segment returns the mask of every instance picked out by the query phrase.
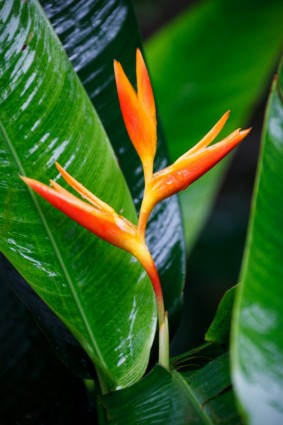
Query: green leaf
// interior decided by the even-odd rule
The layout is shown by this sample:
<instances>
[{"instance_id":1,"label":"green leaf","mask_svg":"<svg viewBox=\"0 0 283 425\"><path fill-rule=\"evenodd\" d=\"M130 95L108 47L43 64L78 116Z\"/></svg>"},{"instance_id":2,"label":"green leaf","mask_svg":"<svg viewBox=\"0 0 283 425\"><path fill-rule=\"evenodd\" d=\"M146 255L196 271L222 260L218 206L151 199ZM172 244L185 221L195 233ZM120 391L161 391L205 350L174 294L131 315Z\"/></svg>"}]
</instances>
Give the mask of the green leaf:
<instances>
[{"instance_id":1,"label":"green leaf","mask_svg":"<svg viewBox=\"0 0 283 425\"><path fill-rule=\"evenodd\" d=\"M218 344L210 343L204 343L202 345L192 349L180 355L175 356L170 359L170 365L177 370L184 371L184 370L189 371L199 369L217 357L225 353L224 347Z\"/></svg>"},{"instance_id":2,"label":"green leaf","mask_svg":"<svg viewBox=\"0 0 283 425\"><path fill-rule=\"evenodd\" d=\"M104 403L109 419L109 424L117 425L122 424L166 424L170 425L199 424L211 425L218 424L236 425L242 423L235 407L229 372L229 354L225 354L210 362L203 368L197 371L180 373L175 370L168 371L158 366L147 376L131 387L104 397ZM128 408L125 416L125 404Z\"/></svg>"},{"instance_id":3,"label":"green leaf","mask_svg":"<svg viewBox=\"0 0 283 425\"><path fill-rule=\"evenodd\" d=\"M233 377L236 391L248 424L260 425L268 423L273 425L282 423L283 419L282 403L283 385L282 357L283 347L282 331L283 325L282 303L283 295L283 268L282 263L283 241L282 237L283 219L283 204L282 197L283 175L282 169L283 159L283 67L281 62L278 75L273 84L266 113L261 150L253 199L252 211L240 280L240 287L237 295L233 317L232 338L232 355Z\"/></svg>"},{"instance_id":4,"label":"green leaf","mask_svg":"<svg viewBox=\"0 0 283 425\"><path fill-rule=\"evenodd\" d=\"M201 139L226 110L231 110L231 116L222 134L226 135L238 127L245 127L252 115L254 106L263 93L271 72L275 66L283 42L282 25L283 3L276 0L265 1L247 0L218 1L202 2L195 5L149 40L146 51L149 62L154 88L172 159L174 160ZM221 163L187 190L181 193L181 203L184 220L187 246L190 250L202 227L212 205L227 164Z\"/></svg>"},{"instance_id":5,"label":"green leaf","mask_svg":"<svg viewBox=\"0 0 283 425\"><path fill-rule=\"evenodd\" d=\"M0 129L0 158L1 194L0 227L1 231L0 250L40 296L52 309L71 331L94 362L109 387L124 386L136 381L142 376L147 365L156 323L154 298L151 285L143 270L131 256L98 239L30 192L19 178L18 174L27 175L46 182L51 178L61 181L54 167L55 159L88 188L119 211L123 210L126 217L135 221L136 215L132 201L116 159L100 122L51 27L36 1L23 2L15 0L2 3L0 9L1 58Z\"/></svg>"},{"instance_id":6,"label":"green leaf","mask_svg":"<svg viewBox=\"0 0 283 425\"><path fill-rule=\"evenodd\" d=\"M140 161L126 132L119 106L113 70L113 58L119 60L134 85L136 84L135 67L135 52L137 47L142 47L139 31L129 0L80 0L66 4L66 0L42 0L41 2L88 94L94 105L108 135L132 195L137 211L139 210L144 188L143 172ZM166 308L169 313L171 336L179 321L182 307L185 266L185 253L183 229L179 204L176 196L156 206L150 218L147 233L147 242L157 266L162 284ZM162 130L162 125L158 122L159 137L155 165L157 169L165 167L168 162L168 157L165 147L165 142Z\"/></svg>"},{"instance_id":7,"label":"green leaf","mask_svg":"<svg viewBox=\"0 0 283 425\"><path fill-rule=\"evenodd\" d=\"M210 326L205 335L205 341L221 344L227 344L229 340L232 312L237 286L235 286L226 291L218 306L216 314Z\"/></svg>"}]
</instances>

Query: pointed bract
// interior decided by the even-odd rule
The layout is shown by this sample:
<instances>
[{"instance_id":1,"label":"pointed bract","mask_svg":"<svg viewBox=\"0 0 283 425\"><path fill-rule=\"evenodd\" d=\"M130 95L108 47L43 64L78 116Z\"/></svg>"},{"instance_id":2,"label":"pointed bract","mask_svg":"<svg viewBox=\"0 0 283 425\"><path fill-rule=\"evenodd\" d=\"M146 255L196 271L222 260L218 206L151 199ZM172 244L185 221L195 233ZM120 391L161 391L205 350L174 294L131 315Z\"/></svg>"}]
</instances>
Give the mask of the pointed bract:
<instances>
[{"instance_id":1,"label":"pointed bract","mask_svg":"<svg viewBox=\"0 0 283 425\"><path fill-rule=\"evenodd\" d=\"M97 208L105 212L111 213L115 213L114 209L106 203L101 200L97 197L80 183L76 180L68 173L56 162L55 164L58 170L61 174L65 181L75 190L85 199Z\"/></svg>"},{"instance_id":2,"label":"pointed bract","mask_svg":"<svg viewBox=\"0 0 283 425\"><path fill-rule=\"evenodd\" d=\"M143 58L141 53L139 49L136 49L136 67L137 89L138 97L139 101L148 115L152 120L154 125L156 125L156 111L154 97L152 88L150 80L146 66Z\"/></svg>"},{"instance_id":3,"label":"pointed bract","mask_svg":"<svg viewBox=\"0 0 283 425\"><path fill-rule=\"evenodd\" d=\"M187 153L170 166L154 174L151 184L151 193L153 206L160 201L185 189L196 180L208 171L222 159L244 139L250 131L250 129L242 131L237 130L223 140L211 146L196 150L191 154Z\"/></svg>"},{"instance_id":4,"label":"pointed bract","mask_svg":"<svg viewBox=\"0 0 283 425\"><path fill-rule=\"evenodd\" d=\"M100 238L105 240L110 243L131 253L136 251L138 239L136 227L125 218L115 213L109 213L107 209L104 211L86 203L67 191L55 182L51 182L52 188L36 180L25 177L21 177L26 184L56 208Z\"/></svg>"},{"instance_id":5,"label":"pointed bract","mask_svg":"<svg viewBox=\"0 0 283 425\"><path fill-rule=\"evenodd\" d=\"M177 162L181 160L185 157L187 157L191 155L199 150L204 148L211 144L214 139L216 138L223 128L230 115L230 111L227 111L220 119L204 137L194 146L187 152L185 154L178 158Z\"/></svg>"},{"instance_id":6,"label":"pointed bract","mask_svg":"<svg viewBox=\"0 0 283 425\"><path fill-rule=\"evenodd\" d=\"M146 178L151 177L153 168L153 162L156 150L157 135L156 134L156 120L148 113L153 114L152 102L154 96L150 94L151 88L149 89L143 69L142 63L139 66L139 97L126 76L120 63L114 60L114 69L119 101L122 114L128 134L142 162Z\"/></svg>"}]
</instances>

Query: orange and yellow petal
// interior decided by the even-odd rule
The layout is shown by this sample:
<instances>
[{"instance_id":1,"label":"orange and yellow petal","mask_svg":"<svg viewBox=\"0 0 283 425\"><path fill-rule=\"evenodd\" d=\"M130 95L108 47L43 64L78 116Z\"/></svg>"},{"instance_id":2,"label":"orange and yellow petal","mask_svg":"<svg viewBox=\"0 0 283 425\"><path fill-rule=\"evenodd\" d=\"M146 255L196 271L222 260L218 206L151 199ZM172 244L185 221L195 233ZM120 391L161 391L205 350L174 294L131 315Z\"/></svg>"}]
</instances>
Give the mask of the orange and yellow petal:
<instances>
[{"instance_id":1,"label":"orange and yellow petal","mask_svg":"<svg viewBox=\"0 0 283 425\"><path fill-rule=\"evenodd\" d=\"M198 151L206 147L211 144L214 139L216 138L223 128L230 115L230 111L227 111L212 128L200 141L187 152L178 159L178 161L183 159Z\"/></svg>"},{"instance_id":2,"label":"orange and yellow petal","mask_svg":"<svg viewBox=\"0 0 283 425\"><path fill-rule=\"evenodd\" d=\"M114 69L119 101L122 114L128 134L143 164L148 163L152 165L156 149L156 127L139 100L137 94L126 76L120 63L114 60Z\"/></svg>"},{"instance_id":3,"label":"orange and yellow petal","mask_svg":"<svg viewBox=\"0 0 283 425\"><path fill-rule=\"evenodd\" d=\"M222 141L217 143L214 145L201 149L190 155L186 156L184 155L172 165L159 172L154 174L151 186L152 205L156 205L156 203L185 189L209 170L221 160L245 138L250 131L250 129L242 131L237 130Z\"/></svg>"},{"instance_id":4,"label":"orange and yellow petal","mask_svg":"<svg viewBox=\"0 0 283 425\"><path fill-rule=\"evenodd\" d=\"M156 125L156 111L154 97L152 88L148 72L142 55L138 48L136 51L136 66L137 88L138 98L140 103L148 115L154 122L152 123Z\"/></svg>"},{"instance_id":5,"label":"orange and yellow petal","mask_svg":"<svg viewBox=\"0 0 283 425\"><path fill-rule=\"evenodd\" d=\"M136 245L137 233L136 227L134 225L124 218L115 213L113 214L105 213L77 198L68 192L55 182L52 182L54 189L36 180L25 177L21 177L24 182L47 201L56 208L97 236L116 246L125 250L131 252Z\"/></svg>"},{"instance_id":6,"label":"orange and yellow petal","mask_svg":"<svg viewBox=\"0 0 283 425\"><path fill-rule=\"evenodd\" d=\"M111 206L104 202L87 189L80 183L76 180L56 162L55 164L58 170L61 174L65 181L85 199L97 208L102 211L110 213L115 213L114 209Z\"/></svg>"}]
</instances>

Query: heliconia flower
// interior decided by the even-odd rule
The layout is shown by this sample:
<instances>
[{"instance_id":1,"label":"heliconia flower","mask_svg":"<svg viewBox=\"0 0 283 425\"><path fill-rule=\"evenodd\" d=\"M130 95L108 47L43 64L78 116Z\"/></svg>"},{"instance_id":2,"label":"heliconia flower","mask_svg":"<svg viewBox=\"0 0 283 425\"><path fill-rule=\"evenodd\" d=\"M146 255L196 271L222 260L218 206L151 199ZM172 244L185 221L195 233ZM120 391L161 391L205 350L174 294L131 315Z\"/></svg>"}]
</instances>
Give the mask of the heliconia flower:
<instances>
[{"instance_id":1,"label":"heliconia flower","mask_svg":"<svg viewBox=\"0 0 283 425\"><path fill-rule=\"evenodd\" d=\"M143 58L139 49L136 50L136 65L137 93L126 76L120 63L114 60L114 69L118 95L120 105L122 114L128 134L142 162L146 181L150 179L152 174L154 157L156 152L157 135L156 130L156 113L154 99L151 85L149 77Z\"/></svg>"},{"instance_id":2,"label":"heliconia flower","mask_svg":"<svg viewBox=\"0 0 283 425\"><path fill-rule=\"evenodd\" d=\"M22 180L32 189L52 205L78 223L102 239L130 253L137 258L148 274L155 292L159 322L160 350L159 359L161 364L165 367L169 367L169 357L168 344L169 344L167 315L164 309L164 305L160 280L155 264L143 238L139 235L137 227L125 218L117 214L113 208L98 198L70 175L56 162L57 168L66 182L88 202L84 202L69 192L57 183L51 180L50 181L52 188L36 180L21 176Z\"/></svg>"},{"instance_id":3,"label":"heliconia flower","mask_svg":"<svg viewBox=\"0 0 283 425\"><path fill-rule=\"evenodd\" d=\"M241 131L240 128L232 133L223 140L213 145L209 146L214 139L215 139L222 129L229 116L228 110L200 142L179 158L171 165L154 174L148 185L147 191L147 195L143 202L141 209L139 228L143 231L149 216L152 210L157 203L185 189L196 180L204 174L221 160L245 138L251 129Z\"/></svg>"},{"instance_id":4,"label":"heliconia flower","mask_svg":"<svg viewBox=\"0 0 283 425\"><path fill-rule=\"evenodd\" d=\"M57 162L56 165L63 177L87 202L81 200L66 190L54 181L50 181L52 188L36 180L25 177L21 177L26 184L56 208L63 212L72 219L99 237L116 246L130 252L134 255L139 248L139 239L136 226L126 219L115 212L113 208L98 198L66 172Z\"/></svg>"},{"instance_id":5,"label":"heliconia flower","mask_svg":"<svg viewBox=\"0 0 283 425\"><path fill-rule=\"evenodd\" d=\"M138 233L145 239L145 230L150 213L157 203L185 189L215 165L246 137L250 130L237 130L215 145L209 146L222 129L229 116L229 111L225 113L204 138L195 146L177 160L170 166L158 172L153 175L153 163L156 150L157 135L156 130L156 113L153 93L149 77L141 52L137 48L136 60L137 93L126 76L120 63L114 60L114 68L119 101L126 128L132 142L141 159L143 165L145 180L144 198L141 207L138 228Z\"/></svg>"},{"instance_id":6,"label":"heliconia flower","mask_svg":"<svg viewBox=\"0 0 283 425\"><path fill-rule=\"evenodd\" d=\"M100 238L130 253L138 259L149 275L158 299L162 293L157 271L151 256L145 243L138 233L137 227L124 217L116 213L112 207L97 197L69 174L56 162L56 167L68 184L88 202L84 202L55 182L50 179L51 187L46 185L34 179L21 176L21 178L27 185L41 196L52 205L75 221Z\"/></svg>"},{"instance_id":7,"label":"heliconia flower","mask_svg":"<svg viewBox=\"0 0 283 425\"><path fill-rule=\"evenodd\" d=\"M120 63L114 60L114 68L119 101L121 110L128 134L142 162L145 180L144 196L141 206L138 227L133 224L125 218L115 212L113 208L98 198L72 177L59 164L55 164L66 182L84 198L87 202L82 201L55 182L51 180L51 187L29 178L22 177L26 184L58 209L102 239L116 246L129 252L137 258L149 275L155 293L159 323L159 362L165 367L169 368L169 340L167 314L165 310L160 279L154 262L146 244L145 235L146 227L150 213L157 203L174 194L186 188L215 165L246 137L250 130L237 130L218 143L210 145L221 131L229 116L228 110L202 140L168 167L153 174L153 163L156 151L157 136L156 127L156 113L153 93L148 73L141 53L137 48L136 57L137 92L133 87L126 76Z\"/></svg>"}]
</instances>

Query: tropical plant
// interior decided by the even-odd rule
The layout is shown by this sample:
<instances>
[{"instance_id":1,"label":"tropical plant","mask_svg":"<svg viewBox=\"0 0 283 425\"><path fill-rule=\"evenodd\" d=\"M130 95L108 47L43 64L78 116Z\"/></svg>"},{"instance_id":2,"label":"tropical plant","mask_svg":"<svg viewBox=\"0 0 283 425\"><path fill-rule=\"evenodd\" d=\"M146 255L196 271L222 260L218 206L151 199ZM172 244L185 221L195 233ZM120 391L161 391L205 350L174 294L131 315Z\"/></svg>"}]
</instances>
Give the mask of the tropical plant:
<instances>
[{"instance_id":1,"label":"tropical plant","mask_svg":"<svg viewBox=\"0 0 283 425\"><path fill-rule=\"evenodd\" d=\"M126 424L265 423L279 424L282 420L281 324L283 320L280 292L283 270L281 263L281 203L283 119L282 106L282 66L274 82L267 109L247 241L239 284L226 293L206 334L206 343L168 361L167 323L159 288L159 274L172 336L177 328L181 310L186 255L191 249L204 224L225 170L225 165L218 165L181 195L186 238L184 242L179 204L176 198L164 199L184 188L217 162L247 135L241 130L208 147L229 117L226 113L208 135L202 138L225 110L232 109L229 129L246 125L279 57L282 40L281 21L283 5L278 2L231 1L228 5L222 1L200 3L151 38L145 47L158 108L163 121L173 165L169 166L159 117L156 135L153 97L142 55L137 52L137 95L126 76L134 83L135 50L142 47L132 9L126 0L108 1L40 2L46 13L36 1L14 0L0 4L1 46L0 98L1 184L1 311L1 423L96 423ZM59 357L68 368L56 360L25 307L13 294L11 287L32 313ZM25 187L18 174L34 189L77 222L72 221ZM88 203L80 200L57 183L61 175ZM159 366L153 342L158 314L160 327ZM116 62L117 97L113 73L113 59L120 60L125 70ZM138 154L131 145L123 124L120 105L128 133ZM38 182L53 178L52 188ZM88 230L116 245L112 246L92 235ZM16 411L12 408L17 397L22 407ZM56 161L61 164L57 176L53 165ZM151 280L157 296L156 304ZM138 223L136 211L141 211Z\"/></svg>"}]
</instances>

